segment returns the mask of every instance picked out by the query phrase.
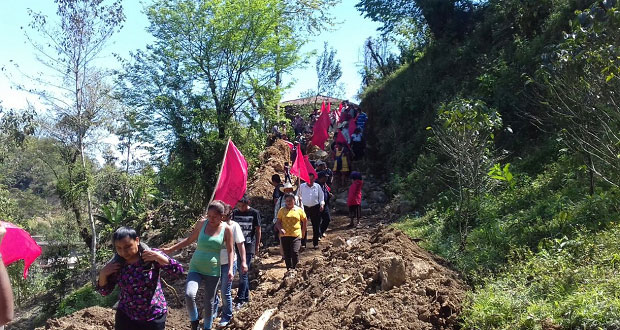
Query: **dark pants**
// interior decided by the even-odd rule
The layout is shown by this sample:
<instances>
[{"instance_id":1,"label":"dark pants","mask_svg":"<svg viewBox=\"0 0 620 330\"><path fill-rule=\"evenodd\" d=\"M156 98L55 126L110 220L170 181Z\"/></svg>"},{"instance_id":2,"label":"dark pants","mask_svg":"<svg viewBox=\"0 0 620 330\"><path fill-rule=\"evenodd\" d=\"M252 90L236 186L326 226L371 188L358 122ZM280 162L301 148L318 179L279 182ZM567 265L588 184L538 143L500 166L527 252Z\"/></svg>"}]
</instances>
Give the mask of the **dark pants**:
<instances>
[{"instance_id":1,"label":"dark pants","mask_svg":"<svg viewBox=\"0 0 620 330\"><path fill-rule=\"evenodd\" d=\"M241 302L248 302L250 297L249 290L249 274L251 267L251 262L253 258L255 250L252 250L251 245L247 244L245 245L246 253L246 263L248 267L248 272L244 273L241 270L241 266L242 260L238 250L237 253L237 267L239 270L239 285L237 293L236 301Z\"/></svg>"},{"instance_id":2,"label":"dark pants","mask_svg":"<svg viewBox=\"0 0 620 330\"><path fill-rule=\"evenodd\" d=\"M164 330L166 321L166 314L163 314L157 318L151 321L137 321L131 320L122 310L117 310L115 317L115 330L134 330L138 329L153 330Z\"/></svg>"},{"instance_id":3,"label":"dark pants","mask_svg":"<svg viewBox=\"0 0 620 330\"><path fill-rule=\"evenodd\" d=\"M313 230L313 245L317 247L319 242L318 240L320 236L320 230L321 218L320 205L316 205L311 207L304 206L305 212L308 218L311 222ZM302 243L301 241L302 246L306 246L307 234L307 230L303 236Z\"/></svg>"},{"instance_id":4,"label":"dark pants","mask_svg":"<svg viewBox=\"0 0 620 330\"><path fill-rule=\"evenodd\" d=\"M328 205L325 205L324 210L321 214L320 234L322 235L326 232L331 221L331 217Z\"/></svg>"},{"instance_id":5,"label":"dark pants","mask_svg":"<svg viewBox=\"0 0 620 330\"><path fill-rule=\"evenodd\" d=\"M282 236L281 239L285 261L287 269L295 269L299 259L299 252L301 245L301 239L298 237Z\"/></svg>"}]
</instances>

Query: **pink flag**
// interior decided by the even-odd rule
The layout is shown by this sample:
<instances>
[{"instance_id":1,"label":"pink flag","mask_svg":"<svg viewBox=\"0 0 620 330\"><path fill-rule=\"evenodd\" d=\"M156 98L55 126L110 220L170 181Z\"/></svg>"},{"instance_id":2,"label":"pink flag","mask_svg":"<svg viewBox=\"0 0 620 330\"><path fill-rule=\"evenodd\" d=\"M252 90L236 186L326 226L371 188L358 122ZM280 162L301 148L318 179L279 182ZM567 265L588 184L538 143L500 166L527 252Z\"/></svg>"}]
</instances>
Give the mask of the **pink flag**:
<instances>
[{"instance_id":1,"label":"pink flag","mask_svg":"<svg viewBox=\"0 0 620 330\"><path fill-rule=\"evenodd\" d=\"M294 148L294 146L292 142L284 140L284 142L288 145L291 150L295 149Z\"/></svg>"},{"instance_id":2,"label":"pink flag","mask_svg":"<svg viewBox=\"0 0 620 330\"><path fill-rule=\"evenodd\" d=\"M326 123L326 125L329 129L330 124L330 120L329 116L331 112L331 103L328 103L327 106L327 110L326 108L327 115L323 117L323 118Z\"/></svg>"},{"instance_id":3,"label":"pink flag","mask_svg":"<svg viewBox=\"0 0 620 330\"><path fill-rule=\"evenodd\" d=\"M338 110L334 112L334 114L335 122L337 123L339 122L342 109L343 106L342 101L339 105L339 106Z\"/></svg>"},{"instance_id":4,"label":"pink flag","mask_svg":"<svg viewBox=\"0 0 620 330\"><path fill-rule=\"evenodd\" d=\"M222 166L219 178L216 187L214 195L214 200L220 200L233 207L242 198L245 193L247 188L248 166L247 162L244 157L231 140L229 139L225 157Z\"/></svg>"},{"instance_id":5,"label":"pink flag","mask_svg":"<svg viewBox=\"0 0 620 330\"><path fill-rule=\"evenodd\" d=\"M305 159L302 153L299 144L297 147L296 158L294 163L290 170L291 174L296 176L307 182L309 181L309 177L305 162Z\"/></svg>"},{"instance_id":6,"label":"pink flag","mask_svg":"<svg viewBox=\"0 0 620 330\"><path fill-rule=\"evenodd\" d=\"M313 135L311 141L312 144L317 146L323 150L325 149L325 143L329 138L328 130L330 123L329 119L329 115L327 111L323 111L315 124L313 128Z\"/></svg>"},{"instance_id":7,"label":"pink flag","mask_svg":"<svg viewBox=\"0 0 620 330\"><path fill-rule=\"evenodd\" d=\"M23 277L26 278L29 268L36 258L40 256L42 251L41 248L29 234L29 233L13 224L8 222L1 222L6 229L6 233L0 245L0 252L2 255L2 259L6 267L17 260L24 259L24 266Z\"/></svg>"},{"instance_id":8,"label":"pink flag","mask_svg":"<svg viewBox=\"0 0 620 330\"><path fill-rule=\"evenodd\" d=\"M307 154L304 158L305 164L308 174L313 174L315 179L319 178L318 177L318 175L316 171L310 162L309 159L308 155Z\"/></svg>"},{"instance_id":9,"label":"pink flag","mask_svg":"<svg viewBox=\"0 0 620 330\"><path fill-rule=\"evenodd\" d=\"M336 143L340 143L344 145L348 146L348 142L344 135L343 135L342 131L338 131L338 133L336 139Z\"/></svg>"},{"instance_id":10,"label":"pink flag","mask_svg":"<svg viewBox=\"0 0 620 330\"><path fill-rule=\"evenodd\" d=\"M349 120L348 128L349 132L349 136L351 136L353 135L355 130L357 127L356 123L357 117Z\"/></svg>"}]
</instances>

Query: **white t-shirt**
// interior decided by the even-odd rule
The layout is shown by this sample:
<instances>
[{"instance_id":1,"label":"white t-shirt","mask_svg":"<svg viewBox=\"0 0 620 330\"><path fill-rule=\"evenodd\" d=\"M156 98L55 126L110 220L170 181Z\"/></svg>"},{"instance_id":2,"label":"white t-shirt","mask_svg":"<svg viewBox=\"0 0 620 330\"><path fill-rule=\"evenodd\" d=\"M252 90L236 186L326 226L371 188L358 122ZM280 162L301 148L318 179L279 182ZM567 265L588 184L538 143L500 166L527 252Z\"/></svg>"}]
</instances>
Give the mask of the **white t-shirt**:
<instances>
[{"instance_id":1,"label":"white t-shirt","mask_svg":"<svg viewBox=\"0 0 620 330\"><path fill-rule=\"evenodd\" d=\"M243 243L245 242L245 238L241 229L240 225L236 222L232 220L231 220L229 225L232 229L233 236L235 244L238 243ZM227 250L225 245L223 243L220 253L220 263L221 265L225 265L229 263L228 258ZM233 250L233 255L235 260L232 261L236 263L236 252L235 254ZM234 245L233 248L234 250Z\"/></svg>"}]
</instances>

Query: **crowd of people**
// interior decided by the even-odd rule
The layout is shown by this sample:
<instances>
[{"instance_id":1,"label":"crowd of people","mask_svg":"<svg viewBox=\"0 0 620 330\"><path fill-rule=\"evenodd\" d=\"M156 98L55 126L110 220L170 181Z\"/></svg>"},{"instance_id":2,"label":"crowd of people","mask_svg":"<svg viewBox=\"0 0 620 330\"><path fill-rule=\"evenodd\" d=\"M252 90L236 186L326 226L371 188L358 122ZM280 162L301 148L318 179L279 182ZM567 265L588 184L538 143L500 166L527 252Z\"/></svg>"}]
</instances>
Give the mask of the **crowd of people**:
<instances>
[{"instance_id":1,"label":"crowd of people","mask_svg":"<svg viewBox=\"0 0 620 330\"><path fill-rule=\"evenodd\" d=\"M250 206L250 200L244 196L234 208L219 200L211 202L188 236L173 246L156 249L144 244L134 229L120 226L113 234L112 243L117 254L100 270L97 281L97 290L103 295L109 294L118 286L120 290L118 306L115 316L115 329L165 329L168 306L162 289L161 272L173 277L183 276L183 265L169 255L197 241L196 248L191 258L186 281L185 298L191 329L198 330L200 318L196 298L200 285L204 287L204 299L202 316L204 329L211 329L218 313L220 315L219 326L227 326L232 317L234 309L239 309L251 299L248 273L253 259L260 251L262 218L260 212ZM352 161L361 159L364 154L364 129L368 118L360 108L346 101L341 104L340 111L330 113L331 118L330 129L335 136L331 146L333 164L331 168L322 160L311 163L314 168L307 182L292 182L289 163L285 164L284 183L278 173L272 177L274 210L272 227L287 270L287 276L295 276L300 252L306 248L308 240L308 221L312 228L312 246L316 249L328 231L331 220L330 207L334 196L331 187L337 174L340 178L340 187L345 188L345 180L351 179L347 200L351 228L360 224L363 180L360 172L352 171ZM13 318L12 292L8 276L0 255L0 329ZM301 148L302 153L306 154L313 127L320 115L316 109L306 123L298 113L292 123L295 134L295 148ZM239 285L236 298L232 299L231 291L233 278L239 272ZM276 126L272 133L277 138L287 139L286 130ZM7 232L0 223L0 243ZM220 299L217 291L221 291L221 314Z\"/></svg>"},{"instance_id":2,"label":"crowd of people","mask_svg":"<svg viewBox=\"0 0 620 330\"><path fill-rule=\"evenodd\" d=\"M366 142L366 138L364 132L368 118L367 114L357 105L345 100L339 104L339 111L330 111L329 116L330 122L329 127L329 131L333 137L333 141L330 145L331 157L334 161L333 170L341 179L342 187L349 174L353 169L352 162L363 159ZM314 126L317 122L321 114L318 109L314 109L306 121L300 113L296 113L291 121L292 130L294 134L292 141L294 148L291 158L294 162L296 148L300 148L303 155L307 154L313 135ZM283 139L289 141L286 122L283 121L273 127L272 132L273 141L279 139Z\"/></svg>"}]
</instances>

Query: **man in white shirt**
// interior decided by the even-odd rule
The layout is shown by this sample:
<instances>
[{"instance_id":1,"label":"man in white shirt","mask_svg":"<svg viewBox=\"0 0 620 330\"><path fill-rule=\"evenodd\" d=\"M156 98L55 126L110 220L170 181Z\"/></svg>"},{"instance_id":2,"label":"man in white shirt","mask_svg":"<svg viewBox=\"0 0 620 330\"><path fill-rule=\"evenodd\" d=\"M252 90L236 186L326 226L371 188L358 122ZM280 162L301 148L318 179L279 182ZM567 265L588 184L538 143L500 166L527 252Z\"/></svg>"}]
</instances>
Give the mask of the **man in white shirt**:
<instances>
[{"instance_id":1,"label":"man in white shirt","mask_svg":"<svg viewBox=\"0 0 620 330\"><path fill-rule=\"evenodd\" d=\"M319 184L315 182L314 174L310 173L309 176L309 181L299 186L297 193L303 203L305 212L307 216L311 221L313 230L313 244L314 248L318 248L320 233L321 213L325 207L324 194ZM302 246L306 247L307 231L302 240Z\"/></svg>"}]
</instances>

